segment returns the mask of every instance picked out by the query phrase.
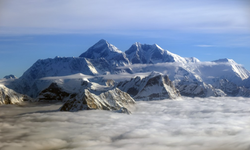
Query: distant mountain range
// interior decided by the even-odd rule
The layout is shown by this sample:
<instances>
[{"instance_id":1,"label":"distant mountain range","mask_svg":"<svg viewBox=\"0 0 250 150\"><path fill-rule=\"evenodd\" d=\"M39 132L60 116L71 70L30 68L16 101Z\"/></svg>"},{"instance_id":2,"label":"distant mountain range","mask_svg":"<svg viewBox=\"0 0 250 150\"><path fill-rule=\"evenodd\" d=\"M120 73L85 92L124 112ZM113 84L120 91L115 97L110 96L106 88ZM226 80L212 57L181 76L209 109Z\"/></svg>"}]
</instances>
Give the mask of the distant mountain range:
<instances>
[{"instance_id":1,"label":"distant mountain range","mask_svg":"<svg viewBox=\"0 0 250 150\"><path fill-rule=\"evenodd\" d=\"M34 98L38 97L41 92L47 88L53 83L56 83L63 88L70 87L71 81L76 80L69 77L72 75L81 73L84 76L78 78L88 78L89 82L96 84L103 85L112 79L113 88L117 87L128 93L137 100L153 100L156 95L166 98L175 98L181 95L194 97L223 96L250 96L250 72L241 65L236 63L234 60L225 58L209 62L202 62L193 57L189 58L183 57L163 49L156 44L151 45L136 43L131 46L127 51L123 52L113 45L102 39L99 41L78 57L58 57L45 59L41 59L34 63L21 77L17 79L13 76L8 76L0 82L10 88L20 93L29 95ZM152 82L152 87L147 84L148 81ZM123 78L125 76L131 78ZM67 77L62 79L62 76Z\"/></svg>"}]
</instances>

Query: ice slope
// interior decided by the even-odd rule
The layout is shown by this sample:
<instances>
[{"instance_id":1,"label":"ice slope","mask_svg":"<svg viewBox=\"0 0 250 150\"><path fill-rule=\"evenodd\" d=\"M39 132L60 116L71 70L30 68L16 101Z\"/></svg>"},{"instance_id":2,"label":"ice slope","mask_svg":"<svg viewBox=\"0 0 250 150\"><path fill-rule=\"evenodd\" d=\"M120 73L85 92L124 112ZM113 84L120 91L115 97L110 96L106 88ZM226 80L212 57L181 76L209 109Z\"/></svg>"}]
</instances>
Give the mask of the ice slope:
<instances>
[{"instance_id":1,"label":"ice slope","mask_svg":"<svg viewBox=\"0 0 250 150\"><path fill-rule=\"evenodd\" d=\"M237 85L242 85L243 80L247 79L250 75L250 72L243 67L242 65L238 64L234 61L231 59L221 59L211 62L203 62L194 64L189 66L187 64L187 68L192 72L199 76L202 80L203 81L207 83L212 84L219 79L224 79L228 80L228 81L236 84Z\"/></svg>"},{"instance_id":2,"label":"ice slope","mask_svg":"<svg viewBox=\"0 0 250 150\"><path fill-rule=\"evenodd\" d=\"M238 64L232 59L224 58L226 59L221 59L213 61L219 64L223 64L231 66L230 67L229 69L233 71L236 75L236 76L241 78L243 80L247 79L248 77L249 79L250 73L250 72L243 67L242 65Z\"/></svg>"}]
</instances>

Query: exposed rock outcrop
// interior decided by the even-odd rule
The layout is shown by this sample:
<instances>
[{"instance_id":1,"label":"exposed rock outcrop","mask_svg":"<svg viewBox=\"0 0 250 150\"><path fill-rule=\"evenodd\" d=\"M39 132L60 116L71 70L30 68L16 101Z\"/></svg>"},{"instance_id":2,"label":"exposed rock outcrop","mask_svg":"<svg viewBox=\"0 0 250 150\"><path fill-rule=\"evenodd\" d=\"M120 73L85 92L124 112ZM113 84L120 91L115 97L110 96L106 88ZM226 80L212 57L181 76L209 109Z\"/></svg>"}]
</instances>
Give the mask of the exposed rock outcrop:
<instances>
[{"instance_id":1,"label":"exposed rock outcrop","mask_svg":"<svg viewBox=\"0 0 250 150\"><path fill-rule=\"evenodd\" d=\"M101 93L100 95L96 95L94 94L89 92L89 90L85 89L82 93L78 94L75 98L69 100L59 109L62 111L76 111L80 110L99 109L103 110L116 111L126 113L131 113L130 108L135 102L133 98L128 94L122 91L117 88L112 89L114 90L110 90L106 92Z\"/></svg>"},{"instance_id":2,"label":"exposed rock outcrop","mask_svg":"<svg viewBox=\"0 0 250 150\"><path fill-rule=\"evenodd\" d=\"M222 79L214 81L213 87L214 86L216 88L220 89L225 92L228 96L238 96L249 97L250 95L250 90L242 86L239 86L234 83L231 82L226 79Z\"/></svg>"},{"instance_id":3,"label":"exposed rock outcrop","mask_svg":"<svg viewBox=\"0 0 250 150\"><path fill-rule=\"evenodd\" d=\"M3 104L18 104L24 101L30 101L31 99L31 98L25 95L17 93L14 91L10 89L9 89L3 85L0 84L0 105Z\"/></svg>"},{"instance_id":4,"label":"exposed rock outcrop","mask_svg":"<svg viewBox=\"0 0 250 150\"><path fill-rule=\"evenodd\" d=\"M174 99L180 96L178 89L176 89L172 82L168 77L167 75L163 75L160 73L152 72L150 75L144 78L142 78L138 76L134 78L133 77L130 81L126 81L118 83L117 87L123 91L124 91L131 95L134 99L139 100L159 100L168 98L170 99Z\"/></svg>"},{"instance_id":5,"label":"exposed rock outcrop","mask_svg":"<svg viewBox=\"0 0 250 150\"><path fill-rule=\"evenodd\" d=\"M215 89L212 85L204 83L204 82L195 81L191 82L192 81L188 81L182 80L184 81L179 82L176 87L178 88L182 96L195 97L208 97L213 96L217 97L226 96L226 95L223 91L219 89Z\"/></svg>"},{"instance_id":6,"label":"exposed rock outcrop","mask_svg":"<svg viewBox=\"0 0 250 150\"><path fill-rule=\"evenodd\" d=\"M67 92L62 88L57 85L57 83L51 83L51 85L47 88L40 92L39 96L37 97L37 101L52 101L56 100L61 101L65 101L69 99L74 98L76 95L76 93L71 93Z\"/></svg>"}]
</instances>

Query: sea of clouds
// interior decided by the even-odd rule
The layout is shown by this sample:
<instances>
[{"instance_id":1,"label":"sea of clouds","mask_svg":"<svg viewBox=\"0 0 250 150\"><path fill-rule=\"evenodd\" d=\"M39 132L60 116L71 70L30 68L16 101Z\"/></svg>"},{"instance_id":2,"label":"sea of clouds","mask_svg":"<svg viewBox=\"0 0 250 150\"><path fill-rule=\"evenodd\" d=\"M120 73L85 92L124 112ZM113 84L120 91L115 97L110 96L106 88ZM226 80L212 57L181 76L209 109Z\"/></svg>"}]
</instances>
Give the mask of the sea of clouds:
<instances>
[{"instance_id":1,"label":"sea of clouds","mask_svg":"<svg viewBox=\"0 0 250 150\"><path fill-rule=\"evenodd\" d=\"M0 150L52 150L56 149L67 150L71 149L76 150L177 150L250 150L250 98L231 97L217 98L183 98L179 100L147 101L138 101L132 115L99 110L94 110L74 112L60 112L56 110L63 104L59 103L48 104L44 103L37 105L37 103L18 106L14 105L6 105L0 106Z\"/></svg>"}]
</instances>

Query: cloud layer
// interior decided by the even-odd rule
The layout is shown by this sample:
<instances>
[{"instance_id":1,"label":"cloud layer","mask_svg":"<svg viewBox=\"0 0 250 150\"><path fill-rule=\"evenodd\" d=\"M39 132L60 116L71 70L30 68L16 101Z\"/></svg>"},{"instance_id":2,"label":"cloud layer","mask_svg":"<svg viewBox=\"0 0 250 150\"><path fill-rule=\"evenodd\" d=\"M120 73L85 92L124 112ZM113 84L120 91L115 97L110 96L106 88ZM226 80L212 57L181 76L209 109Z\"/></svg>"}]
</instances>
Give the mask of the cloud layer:
<instances>
[{"instance_id":1,"label":"cloud layer","mask_svg":"<svg viewBox=\"0 0 250 150\"><path fill-rule=\"evenodd\" d=\"M123 114L97 110L74 112L76 113L54 111L60 107L60 104L47 105L45 104L39 106L33 105L27 105L22 107L6 105L1 107L0 112L0 150L6 150L19 149L30 150L41 149L45 150L54 149L61 149L65 150L72 149L76 150L89 149L93 150L97 149L108 150L116 149L121 150L129 149L132 150L143 149L147 150L151 149L164 150L237 150L248 150L250 147L250 125L250 113L249 109L250 105L250 98L227 98L183 98L183 100L171 100L144 102L137 102L136 108L131 116Z\"/></svg>"},{"instance_id":2,"label":"cloud layer","mask_svg":"<svg viewBox=\"0 0 250 150\"><path fill-rule=\"evenodd\" d=\"M72 0L70 1L62 0L48 1L50 0L39 1L25 0L21 1L15 0L1 0L0 21L0 33L11 34L21 34L25 33L36 34L71 33L90 33L121 32L126 33L127 30L133 31L140 30L172 30L191 31L214 32L244 32L249 31L248 10L244 1L237 1L232 0L219 2L214 0L208 1L200 1L196 0L186 1L182 0L178 1L162 0L147 1L139 0L135 1L131 0L122 0L118 1L112 0L105 1L99 0L85 1Z\"/></svg>"}]
</instances>

